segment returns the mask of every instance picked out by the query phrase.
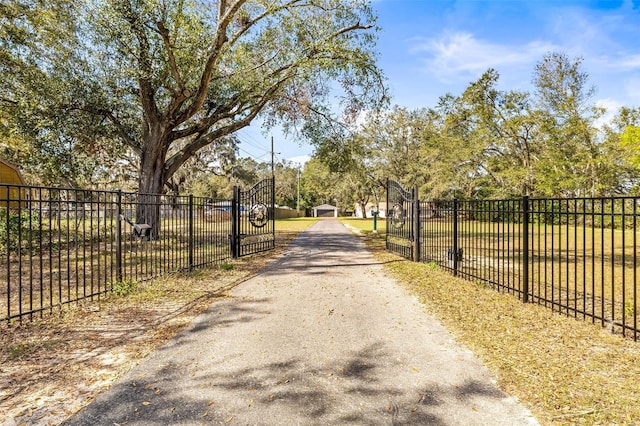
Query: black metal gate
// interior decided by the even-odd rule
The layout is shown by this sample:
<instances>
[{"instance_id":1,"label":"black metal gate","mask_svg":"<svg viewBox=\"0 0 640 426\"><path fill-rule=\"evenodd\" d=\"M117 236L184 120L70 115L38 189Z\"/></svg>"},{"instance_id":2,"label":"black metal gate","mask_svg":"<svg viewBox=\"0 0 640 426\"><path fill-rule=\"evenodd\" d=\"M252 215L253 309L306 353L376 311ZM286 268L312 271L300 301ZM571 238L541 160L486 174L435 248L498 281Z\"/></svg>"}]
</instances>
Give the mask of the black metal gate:
<instances>
[{"instance_id":1,"label":"black metal gate","mask_svg":"<svg viewBox=\"0 0 640 426\"><path fill-rule=\"evenodd\" d=\"M404 257L408 259L416 260L420 257L419 248L419 204L417 187L410 190L406 190L397 182L387 179L386 226L386 246L387 250Z\"/></svg>"},{"instance_id":2,"label":"black metal gate","mask_svg":"<svg viewBox=\"0 0 640 426\"><path fill-rule=\"evenodd\" d=\"M239 187L235 186L232 202L232 224L231 247L233 257L236 258L264 251L275 249L275 196L274 177L263 180L250 189L245 191Z\"/></svg>"}]
</instances>

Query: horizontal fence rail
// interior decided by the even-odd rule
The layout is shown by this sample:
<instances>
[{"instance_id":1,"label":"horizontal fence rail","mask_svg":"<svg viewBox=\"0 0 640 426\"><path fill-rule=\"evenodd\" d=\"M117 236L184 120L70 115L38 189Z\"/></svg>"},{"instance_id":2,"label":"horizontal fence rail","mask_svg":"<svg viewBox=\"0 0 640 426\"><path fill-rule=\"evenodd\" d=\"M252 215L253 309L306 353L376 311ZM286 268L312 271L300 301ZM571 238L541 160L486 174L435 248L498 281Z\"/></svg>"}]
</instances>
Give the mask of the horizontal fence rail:
<instances>
[{"instance_id":1,"label":"horizontal fence rail","mask_svg":"<svg viewBox=\"0 0 640 426\"><path fill-rule=\"evenodd\" d=\"M640 198L632 197L562 199L533 199L525 198L512 200L464 200L420 202L419 226L420 258L422 262L434 263L463 277L481 281L500 291L513 294L525 302L534 302L571 317L587 319L638 341L638 272L638 220Z\"/></svg>"},{"instance_id":2,"label":"horizontal fence rail","mask_svg":"<svg viewBox=\"0 0 640 426\"><path fill-rule=\"evenodd\" d=\"M22 186L0 185L0 301L0 318L6 321L18 318L33 318L53 309L78 300L98 298L113 289L114 284L128 280L142 281L170 273L222 262L232 257L231 244L232 223L231 200L215 200L192 196L144 195L114 191L101 191Z\"/></svg>"}]
</instances>

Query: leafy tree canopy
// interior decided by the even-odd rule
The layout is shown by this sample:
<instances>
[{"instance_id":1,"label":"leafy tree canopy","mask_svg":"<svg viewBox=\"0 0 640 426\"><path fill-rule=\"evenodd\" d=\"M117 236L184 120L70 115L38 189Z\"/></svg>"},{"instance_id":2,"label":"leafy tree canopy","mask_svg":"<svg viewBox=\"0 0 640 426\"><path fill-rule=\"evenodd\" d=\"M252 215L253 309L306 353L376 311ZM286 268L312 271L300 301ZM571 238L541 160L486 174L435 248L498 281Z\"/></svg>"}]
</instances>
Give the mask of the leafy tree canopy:
<instances>
[{"instance_id":1,"label":"leafy tree canopy","mask_svg":"<svg viewBox=\"0 0 640 426\"><path fill-rule=\"evenodd\" d=\"M250 124L261 113L269 124L282 123L291 130L332 120L356 117L360 110L375 107L386 98L383 80L375 62L375 18L366 0L221 0L206 2L195 0L113 0L55 1L19 0L0 9L3 41L0 59L3 116L15 117L5 127L20 134L41 155L37 160L54 159L50 177L88 175L96 162L108 168L130 151L138 157L138 185L140 192L161 192L177 171L202 149ZM92 161L97 153L108 153L107 157ZM78 165L65 160L78 158Z\"/></svg>"},{"instance_id":2,"label":"leafy tree canopy","mask_svg":"<svg viewBox=\"0 0 640 426\"><path fill-rule=\"evenodd\" d=\"M534 89L531 93L499 88L499 72L490 68L459 95L445 94L435 107L410 110L399 106L367 116L362 123L339 133L334 127L314 136L320 143L315 155L340 174L342 186L350 182L349 197L367 200L364 196L355 195L368 192L372 197L383 186L386 176L398 181L408 188L418 184L422 198L506 198L523 196L556 197L604 196L633 193L640 182L640 114L639 109L621 108L612 121L603 122L605 111L593 102L595 90L590 84L580 58L572 59L561 53L551 53L544 56L535 69L533 81Z\"/></svg>"}]
</instances>

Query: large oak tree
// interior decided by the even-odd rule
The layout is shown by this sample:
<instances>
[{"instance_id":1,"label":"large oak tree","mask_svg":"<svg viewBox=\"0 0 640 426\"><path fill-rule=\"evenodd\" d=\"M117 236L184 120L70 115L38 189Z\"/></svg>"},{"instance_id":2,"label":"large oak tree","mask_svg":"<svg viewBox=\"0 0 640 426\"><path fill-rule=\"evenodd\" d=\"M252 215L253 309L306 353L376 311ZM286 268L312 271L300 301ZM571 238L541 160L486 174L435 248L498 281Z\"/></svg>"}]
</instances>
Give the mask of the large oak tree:
<instances>
[{"instance_id":1,"label":"large oak tree","mask_svg":"<svg viewBox=\"0 0 640 426\"><path fill-rule=\"evenodd\" d=\"M372 108L385 97L383 81L375 60L375 18L366 0L87 0L54 7L60 3L22 0L1 20L2 26L23 37L5 45L0 60L5 70L13 72L16 78L3 80L4 110L13 108L12 115L25 114L34 119L21 123L36 146L56 146L63 157L72 151L109 152L112 159L129 149L139 158L138 189L140 193L161 193L174 174L198 151L249 125L260 114L268 124L281 123L291 129L323 119L354 117L363 109ZM61 16L57 24L66 30L56 33L55 25L41 26L36 22L44 16ZM52 43L44 36L56 34L60 43ZM152 216L137 220L154 221Z\"/></svg>"}]
</instances>

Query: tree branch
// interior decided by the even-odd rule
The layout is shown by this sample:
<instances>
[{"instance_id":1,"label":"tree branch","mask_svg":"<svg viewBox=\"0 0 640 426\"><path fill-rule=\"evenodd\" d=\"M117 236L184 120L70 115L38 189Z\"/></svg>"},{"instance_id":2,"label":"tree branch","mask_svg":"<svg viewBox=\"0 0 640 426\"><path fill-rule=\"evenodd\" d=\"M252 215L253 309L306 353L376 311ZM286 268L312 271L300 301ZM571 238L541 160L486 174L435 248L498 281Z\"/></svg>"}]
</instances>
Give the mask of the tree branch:
<instances>
[{"instance_id":1,"label":"tree branch","mask_svg":"<svg viewBox=\"0 0 640 426\"><path fill-rule=\"evenodd\" d=\"M216 41L211 54L208 59L201 77L199 86L195 95L194 100L190 106L173 120L174 126L186 121L198 112L204 104L215 66L222 54L226 51L225 45L231 47L251 28L259 22L267 17L272 15L277 12L295 6L303 0L292 0L280 6L271 9L267 8L262 14L251 20L242 28L229 40L227 36L227 29L232 19L246 1L247 0L238 0L227 8L227 0L220 0L218 12L218 26L215 37ZM361 25L359 22L353 25L342 28L326 37L321 42L316 45L325 43L345 33L361 29L370 29L372 25ZM303 57L312 59L320 50L313 48L305 49L311 52ZM287 69L300 62L298 61L279 68L276 73ZM271 61L267 60L261 65L254 68L254 70Z\"/></svg>"},{"instance_id":2,"label":"tree branch","mask_svg":"<svg viewBox=\"0 0 640 426\"><path fill-rule=\"evenodd\" d=\"M237 95L235 97L226 101L223 110L219 110L208 117L200 120L195 124L189 127L180 130L172 131L170 135L170 140L179 140L197 134L201 134L205 132L217 122L227 119L233 118L238 113L234 112L241 103L240 100L243 96Z\"/></svg>"},{"instance_id":3,"label":"tree branch","mask_svg":"<svg viewBox=\"0 0 640 426\"><path fill-rule=\"evenodd\" d=\"M139 15L133 10L128 2L123 2L124 10L124 17L129 23L131 29L135 35L138 41L140 51L138 61L139 71L138 81L141 101L144 112L148 119L158 120L160 114L155 101L155 96L151 81L152 69L151 60L149 56L150 48L150 44L146 34ZM142 129L146 132L149 129Z\"/></svg>"},{"instance_id":4,"label":"tree branch","mask_svg":"<svg viewBox=\"0 0 640 426\"><path fill-rule=\"evenodd\" d=\"M125 127L115 116L111 111L103 109L96 109L84 107L76 105L69 105L65 110L73 110L82 111L91 115L103 117L110 121L115 127L118 134L125 144L134 150L137 154L141 154L141 147L136 142L128 133Z\"/></svg>"},{"instance_id":5,"label":"tree branch","mask_svg":"<svg viewBox=\"0 0 640 426\"><path fill-rule=\"evenodd\" d=\"M121 122L115 117L111 111L103 111L102 115L110 121L116 128L117 132L125 143L128 146L134 150L138 155L141 154L141 147L137 144L135 140L129 136Z\"/></svg>"},{"instance_id":6,"label":"tree branch","mask_svg":"<svg viewBox=\"0 0 640 426\"><path fill-rule=\"evenodd\" d=\"M159 32L163 40L163 43L167 52L168 57L171 71L172 75L178 86L179 91L179 95L184 96L185 86L177 66L174 54L173 53L173 47L170 42L169 32L162 21L158 21L156 24Z\"/></svg>"},{"instance_id":7,"label":"tree branch","mask_svg":"<svg viewBox=\"0 0 640 426\"><path fill-rule=\"evenodd\" d=\"M267 17L279 11L287 9L296 5L296 3L299 3L303 0L293 0L289 2L281 5L281 6L270 9L268 8L261 14L252 19L245 25L229 40L228 45L233 46L240 38L244 34L258 23Z\"/></svg>"},{"instance_id":8,"label":"tree branch","mask_svg":"<svg viewBox=\"0 0 640 426\"><path fill-rule=\"evenodd\" d=\"M203 133L215 123L220 121L223 118L231 118L239 113L233 112L236 107L241 104L241 100L246 96L250 98L251 93L240 93L235 96L226 102L224 106L224 111L218 113L200 121L195 125L183 130L172 132L172 140L176 140L196 134ZM285 72L292 70L297 63L293 62L292 63L282 66L263 78L267 80L274 77L279 77L278 81L273 84L263 95L255 94L261 98L274 94L293 76ZM280 77L279 74L286 74Z\"/></svg>"},{"instance_id":9,"label":"tree branch","mask_svg":"<svg viewBox=\"0 0 640 426\"><path fill-rule=\"evenodd\" d=\"M212 132L195 139L174 155L165 162L165 179L170 178L178 169L185 162L196 152L224 135L230 134L249 125L271 99L284 82L280 81L275 84L265 93L260 98L255 104L244 109L250 111L248 115L239 120L232 121L229 125L221 127Z\"/></svg>"},{"instance_id":10,"label":"tree branch","mask_svg":"<svg viewBox=\"0 0 640 426\"><path fill-rule=\"evenodd\" d=\"M205 102L211 79L216 64L223 50L223 46L228 41L226 33L232 18L247 0L236 0L227 10L227 0L220 0L218 7L218 20L214 46L211 53L208 58L201 76L200 82L192 103L187 109L172 120L175 126L185 121L194 115L201 109Z\"/></svg>"}]
</instances>

